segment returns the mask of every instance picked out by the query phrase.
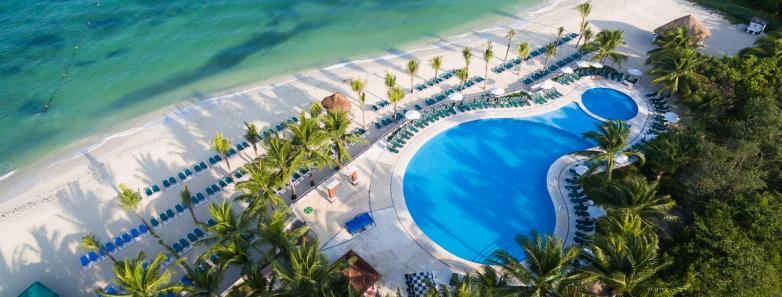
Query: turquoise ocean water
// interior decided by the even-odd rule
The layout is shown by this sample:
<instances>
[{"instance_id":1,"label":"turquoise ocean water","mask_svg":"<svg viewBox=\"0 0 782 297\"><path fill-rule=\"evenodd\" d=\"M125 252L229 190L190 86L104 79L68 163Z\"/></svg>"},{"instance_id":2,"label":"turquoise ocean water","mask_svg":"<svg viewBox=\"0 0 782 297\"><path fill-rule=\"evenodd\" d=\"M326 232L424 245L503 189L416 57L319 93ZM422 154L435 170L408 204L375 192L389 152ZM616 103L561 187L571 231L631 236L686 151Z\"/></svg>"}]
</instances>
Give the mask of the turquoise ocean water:
<instances>
[{"instance_id":1,"label":"turquoise ocean water","mask_svg":"<svg viewBox=\"0 0 782 297\"><path fill-rule=\"evenodd\" d=\"M255 1L243 0L221 1L22 1L0 0L0 144L0 176L24 164L34 161L83 137L106 132L119 123L175 102L309 68L337 63L349 58L381 52L415 42L431 40L478 22L509 15L513 10L540 6L545 0L471 0L385 1L363 0L301 1ZM41 114L42 106L51 99L49 111Z\"/></svg>"}]
</instances>

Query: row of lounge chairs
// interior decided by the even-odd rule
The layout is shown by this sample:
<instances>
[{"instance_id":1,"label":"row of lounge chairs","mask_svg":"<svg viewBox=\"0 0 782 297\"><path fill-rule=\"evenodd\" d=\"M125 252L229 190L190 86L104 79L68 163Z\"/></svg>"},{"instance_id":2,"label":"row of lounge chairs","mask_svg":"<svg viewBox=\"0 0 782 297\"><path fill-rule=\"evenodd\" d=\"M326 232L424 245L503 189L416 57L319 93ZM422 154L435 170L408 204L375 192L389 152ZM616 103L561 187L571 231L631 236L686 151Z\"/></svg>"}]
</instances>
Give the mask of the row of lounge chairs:
<instances>
[{"instance_id":1,"label":"row of lounge chairs","mask_svg":"<svg viewBox=\"0 0 782 297\"><path fill-rule=\"evenodd\" d=\"M446 99L448 95L453 94L451 93L459 92L467 88L475 85L485 80L483 77L477 76L468 80L464 85L460 85L443 91L438 94L424 100L427 106L431 106ZM404 115L407 111L406 109L401 112L397 112L397 113L390 116L382 119L374 123L374 127L379 130L387 128L391 126L398 121L404 119ZM416 110L421 110L423 109L420 105L416 104L415 107Z\"/></svg>"},{"instance_id":2,"label":"row of lounge chairs","mask_svg":"<svg viewBox=\"0 0 782 297\"><path fill-rule=\"evenodd\" d=\"M548 102L549 101L555 100L562 97L564 95L555 89L548 89L550 90L546 90L532 94L531 98L535 103L540 104L544 104Z\"/></svg>"},{"instance_id":3,"label":"row of lounge chairs","mask_svg":"<svg viewBox=\"0 0 782 297\"><path fill-rule=\"evenodd\" d=\"M634 144L629 150L636 151L640 151L648 142L648 140L652 139L658 135L667 131L668 125L669 124L665 119L663 115L666 112L670 111L670 107L666 99L667 96L654 97L659 95L657 92L645 95L648 97L653 97L649 99L655 109L655 113L653 116L653 121L650 128L645 135L644 139Z\"/></svg>"},{"instance_id":4,"label":"row of lounge chairs","mask_svg":"<svg viewBox=\"0 0 782 297\"><path fill-rule=\"evenodd\" d=\"M511 61L497 66L491 70L496 73L501 73L512 68L517 65L521 64L521 59L517 57ZM560 46L570 41L579 35L576 33L570 33L562 37L558 42L554 42L555 46ZM531 52L524 60L525 61L529 60L538 56L545 53L546 45L536 49Z\"/></svg>"},{"instance_id":5,"label":"row of lounge chairs","mask_svg":"<svg viewBox=\"0 0 782 297\"><path fill-rule=\"evenodd\" d=\"M187 253L191 250L193 245L194 245L199 241L206 238L207 234L201 228L197 227L187 234L182 238L181 238L176 242L172 244L172 247L177 254L177 257L181 257Z\"/></svg>"},{"instance_id":6,"label":"row of lounge chairs","mask_svg":"<svg viewBox=\"0 0 782 297\"><path fill-rule=\"evenodd\" d=\"M536 81L537 81L554 73L558 73L558 70L571 63L581 58L584 54L580 52L576 52L562 59L557 61L545 68L532 73L522 80L525 85L529 85Z\"/></svg>"},{"instance_id":7,"label":"row of lounge chairs","mask_svg":"<svg viewBox=\"0 0 782 297\"><path fill-rule=\"evenodd\" d=\"M86 269L100 262L104 259L108 257L109 254L115 254L119 251L123 250L131 245L135 242L150 234L149 226L142 224L137 227L135 227L117 236L100 247L98 252L91 251L84 255L80 256L79 260L83 269Z\"/></svg>"},{"instance_id":8,"label":"row of lounge chairs","mask_svg":"<svg viewBox=\"0 0 782 297\"><path fill-rule=\"evenodd\" d=\"M379 103L370 105L371 109L375 111L379 111L383 108L390 105L390 102L386 100L384 100L380 102Z\"/></svg>"},{"instance_id":9,"label":"row of lounge chairs","mask_svg":"<svg viewBox=\"0 0 782 297\"><path fill-rule=\"evenodd\" d=\"M459 103L451 103L442 105L430 110L425 111L420 119L412 121L401 127L387 137L388 144L387 149L394 153L398 153L400 149L404 147L409 139L413 137L419 130L441 119L463 112L493 108L520 108L526 106L531 106L528 95L513 94L503 97L496 97L484 95L475 99L466 100Z\"/></svg>"},{"instance_id":10,"label":"row of lounge chairs","mask_svg":"<svg viewBox=\"0 0 782 297\"><path fill-rule=\"evenodd\" d=\"M578 245L583 246L591 243L591 235L595 230L595 219L590 217L588 210L589 199L584 190L578 182L579 176L572 167L569 171L574 177L566 179L566 183L565 188L572 205L574 213L579 217L576 221L576 230L574 240Z\"/></svg>"},{"instance_id":11,"label":"row of lounge chairs","mask_svg":"<svg viewBox=\"0 0 782 297\"><path fill-rule=\"evenodd\" d=\"M415 86L414 88L419 91L423 91L423 90L436 85L443 82L448 79L454 76L455 70L449 70L440 74L436 77L428 80Z\"/></svg>"},{"instance_id":12,"label":"row of lounge chairs","mask_svg":"<svg viewBox=\"0 0 782 297\"><path fill-rule=\"evenodd\" d=\"M208 170L206 162L202 161L193 165L191 169L187 168L177 173L176 178L172 176L162 180L163 190L167 190L175 188L192 178ZM297 123L300 120L295 116L294 116L279 123L275 126L262 132L261 137L263 139L273 136L287 127L288 125ZM243 141L228 150L225 157L231 157L248 148L251 146L247 141ZM144 193L146 196L151 198L161 192L161 187L156 184L154 184L144 188ZM213 166L224 160L223 157L218 154L208 157L209 166Z\"/></svg>"}]
</instances>

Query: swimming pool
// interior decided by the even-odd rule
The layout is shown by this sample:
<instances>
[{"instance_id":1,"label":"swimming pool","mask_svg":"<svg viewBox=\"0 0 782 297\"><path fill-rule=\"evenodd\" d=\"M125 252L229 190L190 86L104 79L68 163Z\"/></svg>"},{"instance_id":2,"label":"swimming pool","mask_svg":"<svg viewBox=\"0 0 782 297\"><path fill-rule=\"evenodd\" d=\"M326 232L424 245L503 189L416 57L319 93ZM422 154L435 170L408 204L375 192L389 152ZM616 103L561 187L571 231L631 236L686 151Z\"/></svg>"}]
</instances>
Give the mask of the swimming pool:
<instances>
[{"instance_id":1,"label":"swimming pool","mask_svg":"<svg viewBox=\"0 0 782 297\"><path fill-rule=\"evenodd\" d=\"M564 155L595 146L581 136L583 132L594 130L599 121L583 112L576 103L572 103L555 111L535 116L517 119L483 119L460 124L433 137L418 150L407 165L403 181L403 192L408 210L416 224L429 238L444 249L461 258L480 263L487 263L487 258L495 249L503 249L520 259L525 258L522 251L515 242L516 234L528 235L533 229L542 234L552 234L556 224L556 213L547 189L546 180L549 167L557 159Z\"/></svg>"},{"instance_id":2,"label":"swimming pool","mask_svg":"<svg viewBox=\"0 0 782 297\"><path fill-rule=\"evenodd\" d=\"M609 88L592 88L583 93L581 100L583 104L589 111L598 116L608 120L629 120L636 116L638 112L638 106L629 96L617 90Z\"/></svg>"}]
</instances>

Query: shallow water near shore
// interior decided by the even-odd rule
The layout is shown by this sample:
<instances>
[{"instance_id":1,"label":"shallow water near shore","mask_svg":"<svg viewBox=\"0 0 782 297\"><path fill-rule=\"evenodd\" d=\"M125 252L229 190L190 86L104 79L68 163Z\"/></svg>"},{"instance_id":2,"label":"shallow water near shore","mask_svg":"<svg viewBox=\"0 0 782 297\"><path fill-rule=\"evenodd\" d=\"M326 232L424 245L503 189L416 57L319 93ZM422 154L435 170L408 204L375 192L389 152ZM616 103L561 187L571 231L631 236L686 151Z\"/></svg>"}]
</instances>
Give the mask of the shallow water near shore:
<instances>
[{"instance_id":1,"label":"shallow water near shore","mask_svg":"<svg viewBox=\"0 0 782 297\"><path fill-rule=\"evenodd\" d=\"M511 15L515 10L542 5L544 0L512 0L354 1L257 1L239 0L220 3L136 1L54 1L36 2L1 0L0 19L4 24L0 36L0 177L24 164L28 164L81 138L106 132L119 123L178 101L202 98L207 94L310 68L342 62L349 58L394 49L409 43L436 38L472 23ZM46 102L51 102L47 113L40 112Z\"/></svg>"}]
</instances>

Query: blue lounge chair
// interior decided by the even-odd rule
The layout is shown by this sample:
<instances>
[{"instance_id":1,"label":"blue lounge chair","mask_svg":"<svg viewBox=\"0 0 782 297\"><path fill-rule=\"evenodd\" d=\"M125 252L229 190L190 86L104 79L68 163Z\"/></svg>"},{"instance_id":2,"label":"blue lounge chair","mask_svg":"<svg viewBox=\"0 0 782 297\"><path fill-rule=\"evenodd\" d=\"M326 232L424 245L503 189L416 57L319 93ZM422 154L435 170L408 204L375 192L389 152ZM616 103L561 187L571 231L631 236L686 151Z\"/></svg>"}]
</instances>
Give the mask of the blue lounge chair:
<instances>
[{"instance_id":1,"label":"blue lounge chair","mask_svg":"<svg viewBox=\"0 0 782 297\"><path fill-rule=\"evenodd\" d=\"M157 185L153 185L152 188L154 193L160 192L160 187Z\"/></svg>"},{"instance_id":2,"label":"blue lounge chair","mask_svg":"<svg viewBox=\"0 0 782 297\"><path fill-rule=\"evenodd\" d=\"M213 219L209 218L207 222L208 226L213 226L217 224L217 222Z\"/></svg>"},{"instance_id":3,"label":"blue lounge chair","mask_svg":"<svg viewBox=\"0 0 782 297\"><path fill-rule=\"evenodd\" d=\"M142 233L135 228L133 228L132 230L131 228L130 235L135 239L133 240L140 238Z\"/></svg>"},{"instance_id":4,"label":"blue lounge chair","mask_svg":"<svg viewBox=\"0 0 782 297\"><path fill-rule=\"evenodd\" d=\"M133 243L134 240L128 232L125 232L122 236L123 241L127 244Z\"/></svg>"},{"instance_id":5,"label":"blue lounge chair","mask_svg":"<svg viewBox=\"0 0 782 297\"><path fill-rule=\"evenodd\" d=\"M194 234L199 238L204 238L206 237L206 233L200 228L195 228L193 231Z\"/></svg>"},{"instance_id":6,"label":"blue lounge chair","mask_svg":"<svg viewBox=\"0 0 782 297\"><path fill-rule=\"evenodd\" d=\"M120 250L124 249L124 244L125 244L121 237L117 236L114 240L115 246Z\"/></svg>"},{"instance_id":7,"label":"blue lounge chair","mask_svg":"<svg viewBox=\"0 0 782 297\"><path fill-rule=\"evenodd\" d=\"M153 195L153 192L151 188L148 187L144 189L146 195L149 196Z\"/></svg>"},{"instance_id":8,"label":"blue lounge chair","mask_svg":"<svg viewBox=\"0 0 782 297\"><path fill-rule=\"evenodd\" d=\"M359 233L365 230L369 227L374 225L374 221L367 211L363 213L359 214L345 224L346 228L350 234L354 234Z\"/></svg>"},{"instance_id":9,"label":"blue lounge chair","mask_svg":"<svg viewBox=\"0 0 782 297\"><path fill-rule=\"evenodd\" d=\"M172 246L172 247L178 255L179 254L180 254L183 249L181 245L177 242L175 242Z\"/></svg>"},{"instance_id":10,"label":"blue lounge chair","mask_svg":"<svg viewBox=\"0 0 782 297\"><path fill-rule=\"evenodd\" d=\"M181 283L186 286L191 286L192 284L192 280L190 280L187 276L183 276L180 280L180 284Z\"/></svg>"},{"instance_id":11,"label":"blue lounge chair","mask_svg":"<svg viewBox=\"0 0 782 297\"><path fill-rule=\"evenodd\" d=\"M186 235L188 239L191 243L195 244L198 239L198 237L194 234L191 232Z\"/></svg>"},{"instance_id":12,"label":"blue lounge chair","mask_svg":"<svg viewBox=\"0 0 782 297\"><path fill-rule=\"evenodd\" d=\"M176 209L178 215L183 215L185 211L185 207L179 203L175 205L175 209Z\"/></svg>"},{"instance_id":13,"label":"blue lounge chair","mask_svg":"<svg viewBox=\"0 0 782 297\"><path fill-rule=\"evenodd\" d=\"M172 186L176 184L177 182L177 180L172 176L173 177L169 177L168 180L169 182Z\"/></svg>"},{"instance_id":14,"label":"blue lounge chair","mask_svg":"<svg viewBox=\"0 0 782 297\"><path fill-rule=\"evenodd\" d=\"M179 242L183 247L184 248L186 249L190 247L190 243L186 240L183 238L179 240Z\"/></svg>"},{"instance_id":15,"label":"blue lounge chair","mask_svg":"<svg viewBox=\"0 0 782 297\"><path fill-rule=\"evenodd\" d=\"M88 268L92 265L89 264L91 264L89 259L88 256L84 255L83 254L80 258L79 257L80 261L82 268L86 270Z\"/></svg>"},{"instance_id":16,"label":"blue lounge chair","mask_svg":"<svg viewBox=\"0 0 782 297\"><path fill-rule=\"evenodd\" d=\"M178 175L179 179L182 181L186 180L187 178L187 177L183 172L179 172Z\"/></svg>"},{"instance_id":17,"label":"blue lounge chair","mask_svg":"<svg viewBox=\"0 0 782 297\"><path fill-rule=\"evenodd\" d=\"M170 208L165 211L167 212L165 212L168 217L172 219L175 218L175 214L174 214L173 210L171 210Z\"/></svg>"},{"instance_id":18,"label":"blue lounge chair","mask_svg":"<svg viewBox=\"0 0 782 297\"><path fill-rule=\"evenodd\" d=\"M164 188L168 189L171 185L169 181L166 179L162 181L162 183L164 187Z\"/></svg>"},{"instance_id":19,"label":"blue lounge chair","mask_svg":"<svg viewBox=\"0 0 782 297\"><path fill-rule=\"evenodd\" d=\"M154 229L158 229L160 228L160 224L158 220L154 217L150 219L150 223Z\"/></svg>"},{"instance_id":20,"label":"blue lounge chair","mask_svg":"<svg viewBox=\"0 0 782 297\"><path fill-rule=\"evenodd\" d=\"M107 242L104 246L106 250L109 254L113 254L116 253L116 248L112 241Z\"/></svg>"},{"instance_id":21,"label":"blue lounge chair","mask_svg":"<svg viewBox=\"0 0 782 297\"><path fill-rule=\"evenodd\" d=\"M90 261L93 262L97 262L99 260L98 257L97 253L93 252L95 251L90 251L87 255Z\"/></svg>"},{"instance_id":22,"label":"blue lounge chair","mask_svg":"<svg viewBox=\"0 0 782 297\"><path fill-rule=\"evenodd\" d=\"M140 224L138 227L139 231L141 235L141 236L145 236L149 234L149 227L145 224Z\"/></svg>"}]
</instances>

